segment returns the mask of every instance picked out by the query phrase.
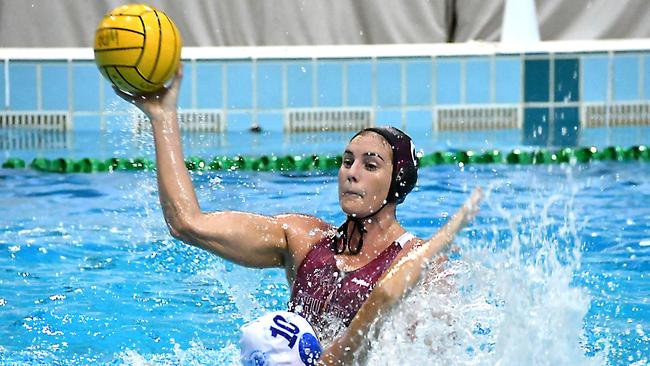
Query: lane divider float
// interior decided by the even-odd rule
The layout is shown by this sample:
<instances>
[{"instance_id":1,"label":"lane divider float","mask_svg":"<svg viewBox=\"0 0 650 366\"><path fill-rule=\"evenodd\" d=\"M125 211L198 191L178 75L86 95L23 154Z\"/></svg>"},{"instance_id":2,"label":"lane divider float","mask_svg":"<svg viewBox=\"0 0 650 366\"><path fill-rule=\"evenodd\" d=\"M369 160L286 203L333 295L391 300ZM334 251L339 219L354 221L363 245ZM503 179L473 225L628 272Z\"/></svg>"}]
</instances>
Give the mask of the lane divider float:
<instances>
[{"instance_id":1,"label":"lane divider float","mask_svg":"<svg viewBox=\"0 0 650 366\"><path fill-rule=\"evenodd\" d=\"M420 167L447 164L465 165L470 164L518 164L523 165L538 164L587 163L591 161L650 161L650 150L645 144L626 148L612 146L601 149L594 147L564 148L557 150L538 149L529 151L518 149L505 152L496 149L478 152L469 150L449 151L439 151L420 155ZM187 169L191 171L279 171L283 172L296 171L324 171L337 169L341 165L342 155L299 155L250 157L238 155L233 157L219 156L206 160L199 157L188 157L185 162ZM1 166L5 169L22 169L29 168L43 172L70 173L87 173L121 171L155 171L155 162L147 158L125 158L115 157L105 160L86 158L78 160L67 158L50 159L39 157L28 163L18 158L9 158Z\"/></svg>"}]
</instances>

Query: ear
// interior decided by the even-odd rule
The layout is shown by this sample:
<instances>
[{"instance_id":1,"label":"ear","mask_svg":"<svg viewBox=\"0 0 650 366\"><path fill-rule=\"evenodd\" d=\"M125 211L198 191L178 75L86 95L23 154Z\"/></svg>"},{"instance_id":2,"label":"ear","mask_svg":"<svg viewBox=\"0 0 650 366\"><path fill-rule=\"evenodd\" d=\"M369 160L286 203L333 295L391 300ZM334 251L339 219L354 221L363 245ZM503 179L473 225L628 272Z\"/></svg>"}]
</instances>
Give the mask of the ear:
<instances>
[{"instance_id":1,"label":"ear","mask_svg":"<svg viewBox=\"0 0 650 366\"><path fill-rule=\"evenodd\" d=\"M416 151L415 146L412 140L410 142L410 146L411 158L413 161L415 167L418 167L419 165L419 160L417 156L417 152Z\"/></svg>"},{"instance_id":2,"label":"ear","mask_svg":"<svg viewBox=\"0 0 650 366\"><path fill-rule=\"evenodd\" d=\"M395 182L400 185L403 185L404 177L405 174L404 169L403 167L400 167L398 172L397 173L395 178Z\"/></svg>"}]
</instances>

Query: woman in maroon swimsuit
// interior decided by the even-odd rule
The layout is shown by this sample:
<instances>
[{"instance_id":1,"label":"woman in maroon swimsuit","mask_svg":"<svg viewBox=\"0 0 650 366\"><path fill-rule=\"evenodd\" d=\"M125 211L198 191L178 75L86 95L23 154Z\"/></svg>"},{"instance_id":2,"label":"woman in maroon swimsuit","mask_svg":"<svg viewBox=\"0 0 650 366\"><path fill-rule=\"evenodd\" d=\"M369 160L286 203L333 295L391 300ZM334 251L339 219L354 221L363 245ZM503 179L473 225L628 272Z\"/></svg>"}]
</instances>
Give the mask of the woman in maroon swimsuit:
<instances>
[{"instance_id":1,"label":"woman in maroon swimsuit","mask_svg":"<svg viewBox=\"0 0 650 366\"><path fill-rule=\"evenodd\" d=\"M387 127L366 129L354 136L346 147L338 176L340 206L348 219L338 229L316 217L300 214L286 214L270 216L234 211L204 212L200 209L190 176L185 166L177 117L177 103L182 75L182 66L170 86L154 94L134 97L116 90L118 95L140 108L150 119L155 143L159 196L165 220L172 235L183 242L202 248L230 261L248 267L283 267L292 290L289 308L309 320L323 343L339 346L355 316L379 281L381 288L372 306L388 306L398 300L418 276L416 266L407 267L409 275L405 275L405 260L412 257L420 261L433 257L452 241L454 234L474 216L480 196L480 191L474 192L467 205L463 206L436 236L426 242L412 236L400 225L395 216L396 207L415 186L417 178L417 161L411 139L398 129ZM327 350L323 359L332 364L345 356L340 347L334 351ZM376 308L357 320L356 324L366 324L376 312Z\"/></svg>"}]
</instances>

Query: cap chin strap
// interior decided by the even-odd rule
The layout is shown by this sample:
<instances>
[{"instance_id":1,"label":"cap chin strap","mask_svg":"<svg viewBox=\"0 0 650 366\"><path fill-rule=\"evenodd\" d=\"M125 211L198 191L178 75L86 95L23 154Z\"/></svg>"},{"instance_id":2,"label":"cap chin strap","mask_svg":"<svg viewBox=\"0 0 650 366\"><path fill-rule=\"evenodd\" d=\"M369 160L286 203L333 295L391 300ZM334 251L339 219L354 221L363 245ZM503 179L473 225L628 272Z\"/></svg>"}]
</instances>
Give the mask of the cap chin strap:
<instances>
[{"instance_id":1,"label":"cap chin strap","mask_svg":"<svg viewBox=\"0 0 650 366\"><path fill-rule=\"evenodd\" d=\"M335 240L333 246L336 254L342 254L347 247L349 253L356 255L362 250L364 234L368 232L363 224L363 220L373 217L381 211L388 203L386 200L378 210L366 216L361 218L348 215L346 221L338 228ZM348 234L348 228L351 221L353 223L352 232L353 235L355 230L359 232L359 240L356 246L352 247L351 244L351 237L353 236ZM341 242L344 245L340 245Z\"/></svg>"}]
</instances>

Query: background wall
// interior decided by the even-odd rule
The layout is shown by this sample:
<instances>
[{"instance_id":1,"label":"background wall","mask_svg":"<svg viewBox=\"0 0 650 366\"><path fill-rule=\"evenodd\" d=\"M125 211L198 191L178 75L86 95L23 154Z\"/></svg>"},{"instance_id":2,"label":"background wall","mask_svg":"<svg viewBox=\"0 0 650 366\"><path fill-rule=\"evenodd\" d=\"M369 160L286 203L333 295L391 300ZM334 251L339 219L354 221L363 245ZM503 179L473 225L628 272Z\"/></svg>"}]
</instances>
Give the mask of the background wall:
<instances>
[{"instance_id":1,"label":"background wall","mask_svg":"<svg viewBox=\"0 0 650 366\"><path fill-rule=\"evenodd\" d=\"M610 126L650 125L650 43L644 41L649 47L645 50L512 54L418 57L391 57L315 59L291 59L185 60L185 75L179 101L182 111L218 112L230 132L246 131L255 124L267 131L282 132L290 111L335 110L360 110L372 112L375 123L398 125L415 135L426 136L438 130L475 130L520 129L524 144L536 145L577 145L582 128ZM121 118L132 111L129 105L117 97L91 60L0 60L0 69L6 69L6 74L0 74L0 101L4 101L4 111L13 115L20 114L67 112L73 117L75 130L105 130L117 123L127 123L120 129L131 130L132 118Z\"/></svg>"},{"instance_id":2,"label":"background wall","mask_svg":"<svg viewBox=\"0 0 650 366\"><path fill-rule=\"evenodd\" d=\"M499 41L504 5L503 0L384 0L380 1L362 0L315 1L293 0L152 0L147 2L161 9L173 18L182 33L185 46L234 46L419 43L462 42L472 40ZM92 45L95 28L102 16L111 9L128 1L122 0L0 0L0 47L88 47ZM571 40L631 38L650 38L650 3L646 0L537 0L536 4L542 40Z\"/></svg>"}]
</instances>

